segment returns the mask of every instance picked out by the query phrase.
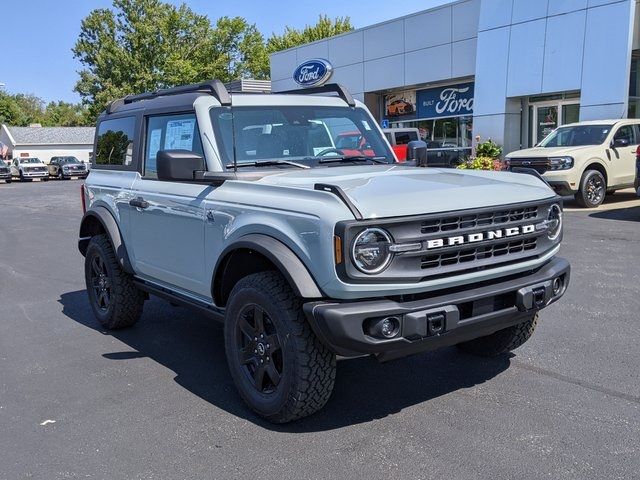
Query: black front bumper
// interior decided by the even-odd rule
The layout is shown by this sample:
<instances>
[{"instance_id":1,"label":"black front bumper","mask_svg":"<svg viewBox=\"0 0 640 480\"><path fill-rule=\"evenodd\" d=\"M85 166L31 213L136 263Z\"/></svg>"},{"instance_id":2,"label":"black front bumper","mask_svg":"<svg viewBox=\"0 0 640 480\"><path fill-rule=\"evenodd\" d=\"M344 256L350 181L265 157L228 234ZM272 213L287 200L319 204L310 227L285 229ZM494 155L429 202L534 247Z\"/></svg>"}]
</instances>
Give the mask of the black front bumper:
<instances>
[{"instance_id":1,"label":"black front bumper","mask_svg":"<svg viewBox=\"0 0 640 480\"><path fill-rule=\"evenodd\" d=\"M564 181L548 181L550 186L558 195L563 196L571 196L578 192L577 190L571 187L569 183Z\"/></svg>"},{"instance_id":2,"label":"black front bumper","mask_svg":"<svg viewBox=\"0 0 640 480\"><path fill-rule=\"evenodd\" d=\"M537 270L487 284L469 285L464 289L458 288L451 292L445 291L436 292L431 296L409 301L397 301L389 299L376 299L364 301L327 301L309 302L304 305L304 311L318 337L336 354L344 356L355 356L374 353L382 362L424 351L448 346L490 334L501 329L523 322L534 313L559 299L564 293L569 283L570 265L565 259L554 258ZM374 338L367 330L367 324L386 317L396 317L400 322L400 331L397 337L390 339ZM553 293L553 281L558 278L562 279L562 287L557 295ZM434 334L431 325L434 320L442 323L442 330Z\"/></svg>"}]
</instances>

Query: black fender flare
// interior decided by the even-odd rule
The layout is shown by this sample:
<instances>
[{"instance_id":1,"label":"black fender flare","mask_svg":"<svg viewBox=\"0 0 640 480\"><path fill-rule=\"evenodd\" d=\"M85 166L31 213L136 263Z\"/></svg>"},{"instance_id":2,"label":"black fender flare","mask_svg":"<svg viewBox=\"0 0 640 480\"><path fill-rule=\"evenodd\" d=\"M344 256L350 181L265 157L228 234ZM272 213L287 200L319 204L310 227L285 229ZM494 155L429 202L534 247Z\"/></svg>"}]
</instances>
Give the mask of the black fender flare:
<instances>
[{"instance_id":1,"label":"black fender flare","mask_svg":"<svg viewBox=\"0 0 640 480\"><path fill-rule=\"evenodd\" d=\"M88 229L90 222L89 218L97 220L102 226L109 238L117 258L124 271L130 274L134 274L134 270L130 261L126 247L123 241L121 233L117 223L113 215L106 207L100 206L96 206L85 213L82 219L79 233L78 248L81 253L84 257L91 237L96 234Z\"/></svg>"},{"instance_id":2,"label":"black fender flare","mask_svg":"<svg viewBox=\"0 0 640 480\"><path fill-rule=\"evenodd\" d=\"M262 234L247 234L225 248L219 257L214 270L212 280L212 290L215 283L215 280L224 261L230 253L237 250L244 249L252 250L262 255L275 265L287 280L297 296L306 299L316 299L325 297L320 290L307 268L297 255L286 245L275 238Z\"/></svg>"}]
</instances>

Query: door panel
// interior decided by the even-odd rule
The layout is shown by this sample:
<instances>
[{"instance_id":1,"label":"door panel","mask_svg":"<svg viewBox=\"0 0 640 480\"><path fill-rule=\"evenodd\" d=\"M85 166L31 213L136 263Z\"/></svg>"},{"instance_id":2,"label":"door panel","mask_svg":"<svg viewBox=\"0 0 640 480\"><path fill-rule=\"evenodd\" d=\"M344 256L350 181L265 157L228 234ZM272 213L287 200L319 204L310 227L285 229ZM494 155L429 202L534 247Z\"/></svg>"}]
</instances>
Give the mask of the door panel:
<instances>
[{"instance_id":1,"label":"door panel","mask_svg":"<svg viewBox=\"0 0 640 480\"><path fill-rule=\"evenodd\" d=\"M134 268L141 276L156 280L205 297L210 297L209 287L211 272L205 272L204 257L204 199L213 187L207 185L163 182L142 178L138 178L134 183L132 191L131 224L133 245ZM142 201L143 209L135 199ZM159 192L171 190L171 194Z\"/></svg>"},{"instance_id":2,"label":"door panel","mask_svg":"<svg viewBox=\"0 0 640 480\"><path fill-rule=\"evenodd\" d=\"M619 147L611 149L611 170L615 185L630 184L634 183L635 175L636 152L638 145L638 140L636 137L636 130L633 125L623 125L617 129L613 137L614 141L620 137L629 141L629 146Z\"/></svg>"}]
</instances>

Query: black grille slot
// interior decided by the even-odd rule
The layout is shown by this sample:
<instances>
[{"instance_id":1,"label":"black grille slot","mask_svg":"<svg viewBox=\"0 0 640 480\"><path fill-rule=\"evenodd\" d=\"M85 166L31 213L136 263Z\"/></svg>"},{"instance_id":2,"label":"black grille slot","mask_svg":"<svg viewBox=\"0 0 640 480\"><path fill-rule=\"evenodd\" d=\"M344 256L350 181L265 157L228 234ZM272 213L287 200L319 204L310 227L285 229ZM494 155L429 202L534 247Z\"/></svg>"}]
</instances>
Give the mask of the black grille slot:
<instances>
[{"instance_id":1,"label":"black grille slot","mask_svg":"<svg viewBox=\"0 0 640 480\"><path fill-rule=\"evenodd\" d=\"M510 160L510 168L515 167L530 168L535 170L542 175L550 169L550 160L547 158L516 158Z\"/></svg>"},{"instance_id":2,"label":"black grille slot","mask_svg":"<svg viewBox=\"0 0 640 480\"><path fill-rule=\"evenodd\" d=\"M537 245L537 238L524 239L505 242L474 248L463 248L457 251L428 255L421 258L421 269L430 269L455 265L497 257L501 257L536 249Z\"/></svg>"},{"instance_id":3,"label":"black grille slot","mask_svg":"<svg viewBox=\"0 0 640 480\"><path fill-rule=\"evenodd\" d=\"M509 223L532 219L536 218L538 214L538 206L482 213L460 216L455 216L429 220L422 222L421 227L421 233L426 234L442 232L449 232L463 229L467 229L497 225L508 225Z\"/></svg>"}]
</instances>

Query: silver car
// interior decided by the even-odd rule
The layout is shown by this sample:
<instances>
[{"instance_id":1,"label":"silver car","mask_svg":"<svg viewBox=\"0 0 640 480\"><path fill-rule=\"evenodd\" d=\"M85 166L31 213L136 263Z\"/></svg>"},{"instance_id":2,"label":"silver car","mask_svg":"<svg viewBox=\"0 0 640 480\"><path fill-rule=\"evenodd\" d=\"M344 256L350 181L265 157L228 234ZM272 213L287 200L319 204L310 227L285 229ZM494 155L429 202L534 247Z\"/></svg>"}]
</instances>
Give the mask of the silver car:
<instances>
[{"instance_id":1,"label":"silver car","mask_svg":"<svg viewBox=\"0 0 640 480\"><path fill-rule=\"evenodd\" d=\"M428 169L399 164L379 127L364 105L337 84L282 94L229 94L219 81L128 97L114 102L97 121L94 163L81 197L86 211L80 225L79 250L85 257L85 276L89 300L96 318L106 329L132 326L142 315L145 300L151 293L224 322L225 345L230 373L242 398L256 413L278 424L298 419L320 410L331 394L336 373L336 354L345 357L372 355L382 361L452 345L481 356L494 356L513 350L529 339L537 324L538 312L559 299L569 285L570 265L557 255L562 237L562 203L549 186L535 176L516 173ZM365 140L361 152L346 152L332 146L343 132L358 132ZM425 153L420 143L408 147L408 160Z\"/></svg>"}]
</instances>

